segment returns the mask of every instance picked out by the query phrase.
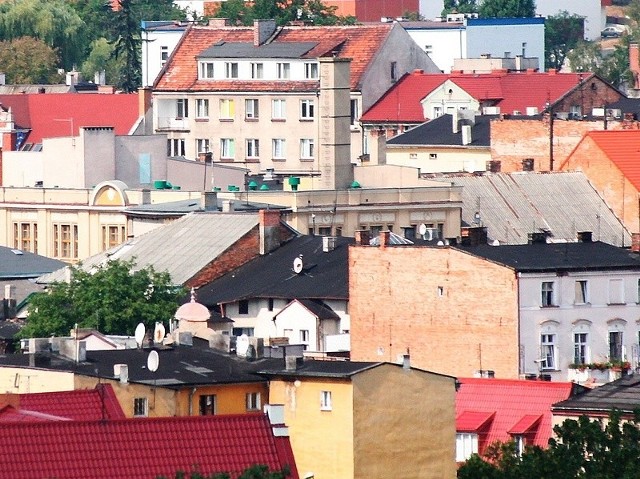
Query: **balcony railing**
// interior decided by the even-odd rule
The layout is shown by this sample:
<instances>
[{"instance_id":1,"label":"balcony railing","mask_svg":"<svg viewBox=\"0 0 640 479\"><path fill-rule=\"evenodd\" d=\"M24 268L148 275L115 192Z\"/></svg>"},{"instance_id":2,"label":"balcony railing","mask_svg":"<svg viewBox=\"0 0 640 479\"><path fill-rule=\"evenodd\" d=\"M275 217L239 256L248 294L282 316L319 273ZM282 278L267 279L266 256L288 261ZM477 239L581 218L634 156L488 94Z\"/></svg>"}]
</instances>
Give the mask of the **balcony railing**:
<instances>
[{"instance_id":1,"label":"balcony railing","mask_svg":"<svg viewBox=\"0 0 640 479\"><path fill-rule=\"evenodd\" d=\"M182 131L190 129L190 123L189 118L171 117L158 117L158 121L157 128L159 130L182 130Z\"/></svg>"}]
</instances>

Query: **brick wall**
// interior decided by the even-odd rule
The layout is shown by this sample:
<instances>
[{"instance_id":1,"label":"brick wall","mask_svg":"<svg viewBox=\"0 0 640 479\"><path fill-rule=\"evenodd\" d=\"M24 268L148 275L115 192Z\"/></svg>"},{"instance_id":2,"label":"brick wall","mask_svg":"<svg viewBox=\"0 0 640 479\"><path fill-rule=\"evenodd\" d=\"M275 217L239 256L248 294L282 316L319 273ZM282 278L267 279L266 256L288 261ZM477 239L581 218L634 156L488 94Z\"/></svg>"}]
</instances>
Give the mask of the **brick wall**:
<instances>
[{"instance_id":1,"label":"brick wall","mask_svg":"<svg viewBox=\"0 0 640 479\"><path fill-rule=\"evenodd\" d=\"M459 376L472 376L477 369L494 370L498 378L518 378L518 307L516 278L512 270L481 259L452 248L412 247L380 247L352 246L349 251L349 273L351 332L351 360L397 362L398 356L410 351L412 365L426 370Z\"/></svg>"}]
</instances>

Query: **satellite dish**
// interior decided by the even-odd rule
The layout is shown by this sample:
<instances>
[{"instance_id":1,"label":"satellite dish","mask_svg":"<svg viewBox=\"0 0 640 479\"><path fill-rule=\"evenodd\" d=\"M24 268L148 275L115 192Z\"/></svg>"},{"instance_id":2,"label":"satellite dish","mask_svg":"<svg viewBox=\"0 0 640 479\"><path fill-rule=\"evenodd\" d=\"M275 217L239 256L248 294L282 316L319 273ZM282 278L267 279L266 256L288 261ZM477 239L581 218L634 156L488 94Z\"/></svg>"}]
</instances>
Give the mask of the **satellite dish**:
<instances>
[{"instance_id":1,"label":"satellite dish","mask_svg":"<svg viewBox=\"0 0 640 479\"><path fill-rule=\"evenodd\" d=\"M425 236L427 232L427 228L426 224L423 223L419 225L418 231L421 236Z\"/></svg>"},{"instance_id":2,"label":"satellite dish","mask_svg":"<svg viewBox=\"0 0 640 479\"><path fill-rule=\"evenodd\" d=\"M293 264L293 269L296 274L298 274L302 272L303 268L303 262L301 257L298 257L294 259Z\"/></svg>"},{"instance_id":3,"label":"satellite dish","mask_svg":"<svg viewBox=\"0 0 640 479\"><path fill-rule=\"evenodd\" d=\"M139 323L136 328L134 337L138 347L141 347L146 333L146 329L143 323Z\"/></svg>"},{"instance_id":4,"label":"satellite dish","mask_svg":"<svg viewBox=\"0 0 640 479\"><path fill-rule=\"evenodd\" d=\"M158 351L152 350L149 354L147 360L147 368L152 372L156 372L159 366L159 356L157 352Z\"/></svg>"},{"instance_id":5,"label":"satellite dish","mask_svg":"<svg viewBox=\"0 0 640 479\"><path fill-rule=\"evenodd\" d=\"M158 322L157 321L155 326L154 333L154 342L157 343L161 343L163 340L165 336L165 328L163 324Z\"/></svg>"},{"instance_id":6,"label":"satellite dish","mask_svg":"<svg viewBox=\"0 0 640 479\"><path fill-rule=\"evenodd\" d=\"M244 357L246 357L249 347L249 340L248 335L244 334L240 336L239 336L236 341L236 352L237 356Z\"/></svg>"}]
</instances>

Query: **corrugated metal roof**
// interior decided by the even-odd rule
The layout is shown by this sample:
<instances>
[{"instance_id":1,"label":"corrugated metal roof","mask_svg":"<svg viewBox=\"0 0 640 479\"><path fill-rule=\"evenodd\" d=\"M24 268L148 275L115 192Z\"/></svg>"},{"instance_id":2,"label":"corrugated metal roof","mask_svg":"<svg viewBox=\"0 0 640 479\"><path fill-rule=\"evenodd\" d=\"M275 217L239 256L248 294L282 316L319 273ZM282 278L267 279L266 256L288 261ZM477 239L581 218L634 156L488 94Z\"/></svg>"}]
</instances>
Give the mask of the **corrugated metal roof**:
<instances>
[{"instance_id":1,"label":"corrugated metal roof","mask_svg":"<svg viewBox=\"0 0 640 479\"><path fill-rule=\"evenodd\" d=\"M0 279L25 278L35 278L45 273L52 272L66 265L65 263L59 260L24 251L17 249L0 246Z\"/></svg>"},{"instance_id":2,"label":"corrugated metal roof","mask_svg":"<svg viewBox=\"0 0 640 479\"><path fill-rule=\"evenodd\" d=\"M497 240L502 244L527 244L529 233L547 230L552 234L551 240L575 241L578 231L592 231L594 240L621 246L623 236L625 245L630 245L630 235L582 172L533 173L535 172L490 174L479 176L457 176L451 175L436 179L463 186L462 196L463 202L462 220L469 225L477 224L475 214L479 212L481 224L487 227L489 240Z\"/></svg>"},{"instance_id":3,"label":"corrugated metal roof","mask_svg":"<svg viewBox=\"0 0 640 479\"><path fill-rule=\"evenodd\" d=\"M234 213L200 212L189 214L171 223L129 240L118 246L84 260L81 267L87 271L108 259L130 260L135 259L137 270L151 265L157 272L168 271L174 284L183 284L230 247L259 223L258 213ZM41 284L65 280L64 268L37 279Z\"/></svg>"}]
</instances>

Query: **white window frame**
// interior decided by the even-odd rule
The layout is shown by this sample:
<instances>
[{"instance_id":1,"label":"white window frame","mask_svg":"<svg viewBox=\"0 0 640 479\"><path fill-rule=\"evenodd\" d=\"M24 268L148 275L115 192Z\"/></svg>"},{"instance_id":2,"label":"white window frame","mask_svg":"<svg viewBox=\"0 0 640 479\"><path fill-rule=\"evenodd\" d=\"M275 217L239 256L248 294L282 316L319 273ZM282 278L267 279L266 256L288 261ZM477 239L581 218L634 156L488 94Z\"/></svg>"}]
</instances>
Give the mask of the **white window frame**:
<instances>
[{"instance_id":1,"label":"white window frame","mask_svg":"<svg viewBox=\"0 0 640 479\"><path fill-rule=\"evenodd\" d=\"M264 75L264 64L261 62L251 62L251 78L254 79L263 79Z\"/></svg>"},{"instance_id":2,"label":"white window frame","mask_svg":"<svg viewBox=\"0 0 640 479\"><path fill-rule=\"evenodd\" d=\"M310 331L308 330L300 330L300 342L304 344L308 344L310 339Z\"/></svg>"},{"instance_id":3,"label":"white window frame","mask_svg":"<svg viewBox=\"0 0 640 479\"><path fill-rule=\"evenodd\" d=\"M315 118L315 105L313 100L306 99L304 100L300 100L300 120L309 120Z\"/></svg>"},{"instance_id":4,"label":"white window frame","mask_svg":"<svg viewBox=\"0 0 640 479\"><path fill-rule=\"evenodd\" d=\"M276 71L277 79L283 80L287 80L290 78L290 74L291 64L288 62L277 62L276 65Z\"/></svg>"},{"instance_id":5,"label":"white window frame","mask_svg":"<svg viewBox=\"0 0 640 479\"><path fill-rule=\"evenodd\" d=\"M555 300L555 281L542 281L541 286L541 307L551 307L556 305Z\"/></svg>"},{"instance_id":6,"label":"white window frame","mask_svg":"<svg viewBox=\"0 0 640 479\"><path fill-rule=\"evenodd\" d=\"M148 399L145 397L138 397L134 398L133 411L133 417L148 417L149 407Z\"/></svg>"},{"instance_id":7,"label":"white window frame","mask_svg":"<svg viewBox=\"0 0 640 479\"><path fill-rule=\"evenodd\" d=\"M432 119L434 119L438 117L443 115L443 110L442 106L437 106L437 105L432 107L433 115L432 114Z\"/></svg>"},{"instance_id":8,"label":"white window frame","mask_svg":"<svg viewBox=\"0 0 640 479\"><path fill-rule=\"evenodd\" d=\"M282 120L286 119L286 99L272 99L272 119L277 120Z\"/></svg>"},{"instance_id":9,"label":"white window frame","mask_svg":"<svg viewBox=\"0 0 640 479\"><path fill-rule=\"evenodd\" d=\"M261 409L261 398L259 392L250 392L246 394L246 411L255 411Z\"/></svg>"},{"instance_id":10,"label":"white window frame","mask_svg":"<svg viewBox=\"0 0 640 479\"><path fill-rule=\"evenodd\" d=\"M246 151L246 158L259 158L259 139L253 138L248 138L245 143Z\"/></svg>"},{"instance_id":11,"label":"white window frame","mask_svg":"<svg viewBox=\"0 0 640 479\"><path fill-rule=\"evenodd\" d=\"M185 156L185 138L170 138L167 140L168 150L167 152L169 157L176 157Z\"/></svg>"},{"instance_id":12,"label":"white window frame","mask_svg":"<svg viewBox=\"0 0 640 479\"><path fill-rule=\"evenodd\" d=\"M623 331L617 330L608 330L608 337L609 359L611 361L624 361L624 335ZM617 340L613 341L615 337Z\"/></svg>"},{"instance_id":13,"label":"white window frame","mask_svg":"<svg viewBox=\"0 0 640 479\"><path fill-rule=\"evenodd\" d=\"M282 159L286 158L286 139L282 138L273 138L272 141L272 157L278 159Z\"/></svg>"},{"instance_id":14,"label":"white window frame","mask_svg":"<svg viewBox=\"0 0 640 479\"><path fill-rule=\"evenodd\" d=\"M207 153L210 151L210 140L207 138L200 138L196 139L196 154L200 154Z\"/></svg>"},{"instance_id":15,"label":"white window frame","mask_svg":"<svg viewBox=\"0 0 640 479\"><path fill-rule=\"evenodd\" d=\"M540 364L540 370L556 370L556 334L552 333L542 333L540 337L541 345L541 354L539 359L543 361Z\"/></svg>"},{"instance_id":16,"label":"white window frame","mask_svg":"<svg viewBox=\"0 0 640 479\"><path fill-rule=\"evenodd\" d=\"M575 364L585 364L589 363L590 359L589 342L589 333L582 331L580 332L573 332L573 343L574 347L573 362Z\"/></svg>"},{"instance_id":17,"label":"white window frame","mask_svg":"<svg viewBox=\"0 0 640 479\"><path fill-rule=\"evenodd\" d=\"M235 104L234 99L219 99L219 114L221 120L233 120L235 115Z\"/></svg>"},{"instance_id":18,"label":"white window frame","mask_svg":"<svg viewBox=\"0 0 640 479\"><path fill-rule=\"evenodd\" d=\"M188 99L186 98L179 98L181 99L176 99L176 117L177 119L188 118Z\"/></svg>"},{"instance_id":19,"label":"white window frame","mask_svg":"<svg viewBox=\"0 0 640 479\"><path fill-rule=\"evenodd\" d=\"M322 390L324 391L320 391L320 410L323 411L332 411L332 392L327 390Z\"/></svg>"},{"instance_id":20,"label":"white window frame","mask_svg":"<svg viewBox=\"0 0 640 479\"><path fill-rule=\"evenodd\" d=\"M235 159L235 138L220 138L220 159Z\"/></svg>"},{"instance_id":21,"label":"white window frame","mask_svg":"<svg viewBox=\"0 0 640 479\"><path fill-rule=\"evenodd\" d=\"M456 433L456 462L463 462L469 459L472 454L478 454L478 435L474 433Z\"/></svg>"},{"instance_id":22,"label":"white window frame","mask_svg":"<svg viewBox=\"0 0 640 479\"><path fill-rule=\"evenodd\" d=\"M588 304L589 300L588 295L588 280L575 280L575 297L574 304Z\"/></svg>"},{"instance_id":23,"label":"white window frame","mask_svg":"<svg viewBox=\"0 0 640 479\"><path fill-rule=\"evenodd\" d=\"M209 100L200 98L196 100L196 118L209 118Z\"/></svg>"},{"instance_id":24,"label":"white window frame","mask_svg":"<svg viewBox=\"0 0 640 479\"><path fill-rule=\"evenodd\" d=\"M314 139L306 138L300 140L300 159L314 159L315 150L315 146Z\"/></svg>"},{"instance_id":25,"label":"white window frame","mask_svg":"<svg viewBox=\"0 0 640 479\"><path fill-rule=\"evenodd\" d=\"M238 78L239 66L238 62L225 62L224 64L224 68L225 78L228 79L236 79Z\"/></svg>"},{"instance_id":26,"label":"white window frame","mask_svg":"<svg viewBox=\"0 0 640 479\"><path fill-rule=\"evenodd\" d=\"M305 79L318 79L319 77L319 64L316 62L305 62L304 65Z\"/></svg>"},{"instance_id":27,"label":"white window frame","mask_svg":"<svg viewBox=\"0 0 640 479\"><path fill-rule=\"evenodd\" d=\"M213 61L203 61L199 63L199 69L200 79L214 79L214 74L215 70Z\"/></svg>"},{"instance_id":28,"label":"white window frame","mask_svg":"<svg viewBox=\"0 0 640 479\"><path fill-rule=\"evenodd\" d=\"M259 99L245 99L245 119L259 119Z\"/></svg>"},{"instance_id":29,"label":"white window frame","mask_svg":"<svg viewBox=\"0 0 640 479\"><path fill-rule=\"evenodd\" d=\"M169 55L169 47L163 44L160 48L160 55L161 65L164 66L164 65L168 59Z\"/></svg>"}]
</instances>

